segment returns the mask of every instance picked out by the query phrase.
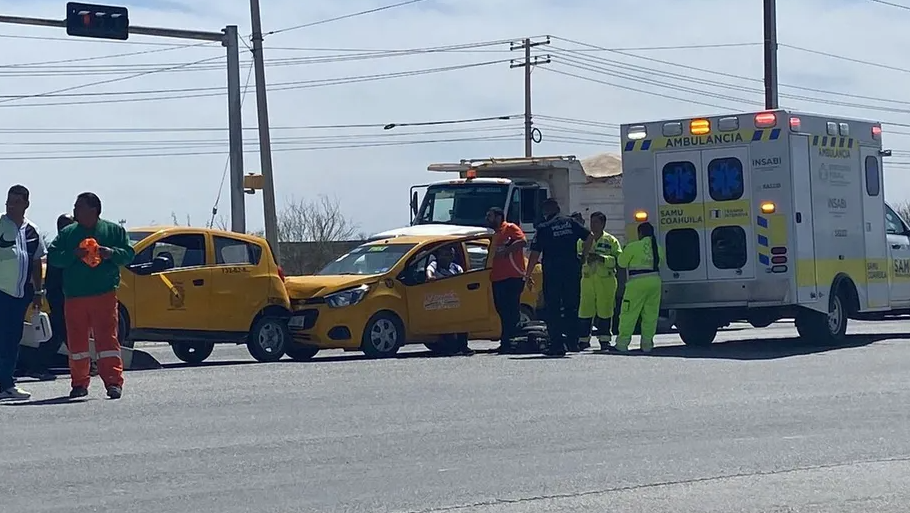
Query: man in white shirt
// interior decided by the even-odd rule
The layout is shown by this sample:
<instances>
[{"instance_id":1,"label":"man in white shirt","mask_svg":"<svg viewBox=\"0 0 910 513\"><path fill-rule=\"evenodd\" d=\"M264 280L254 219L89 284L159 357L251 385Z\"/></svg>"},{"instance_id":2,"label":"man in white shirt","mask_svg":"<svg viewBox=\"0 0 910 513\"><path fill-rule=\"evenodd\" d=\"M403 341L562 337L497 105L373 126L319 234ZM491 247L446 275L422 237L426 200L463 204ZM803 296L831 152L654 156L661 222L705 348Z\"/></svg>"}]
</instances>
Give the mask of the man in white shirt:
<instances>
[{"instance_id":1,"label":"man in white shirt","mask_svg":"<svg viewBox=\"0 0 910 513\"><path fill-rule=\"evenodd\" d=\"M426 278L427 282L457 275L464 273L464 269L455 261L455 246L446 246L434 252L435 260L427 264L426 271ZM445 336L446 341L451 347L451 354L456 355L470 356L475 353L468 346L468 333L460 333L458 334L450 334Z\"/></svg>"},{"instance_id":2,"label":"man in white shirt","mask_svg":"<svg viewBox=\"0 0 910 513\"><path fill-rule=\"evenodd\" d=\"M31 395L16 385L13 375L16 367L26 314L31 303L40 308L42 300L42 269L41 260L47 253L44 242L37 227L24 216L29 206L29 190L21 185L15 185L9 189L6 204L6 213L0 217L0 401L27 400Z\"/></svg>"},{"instance_id":3,"label":"man in white shirt","mask_svg":"<svg viewBox=\"0 0 910 513\"><path fill-rule=\"evenodd\" d=\"M456 275L464 272L463 268L455 262L455 251L453 246L448 246L434 252L435 260L429 263L426 268L426 281L432 281L438 279Z\"/></svg>"}]
</instances>

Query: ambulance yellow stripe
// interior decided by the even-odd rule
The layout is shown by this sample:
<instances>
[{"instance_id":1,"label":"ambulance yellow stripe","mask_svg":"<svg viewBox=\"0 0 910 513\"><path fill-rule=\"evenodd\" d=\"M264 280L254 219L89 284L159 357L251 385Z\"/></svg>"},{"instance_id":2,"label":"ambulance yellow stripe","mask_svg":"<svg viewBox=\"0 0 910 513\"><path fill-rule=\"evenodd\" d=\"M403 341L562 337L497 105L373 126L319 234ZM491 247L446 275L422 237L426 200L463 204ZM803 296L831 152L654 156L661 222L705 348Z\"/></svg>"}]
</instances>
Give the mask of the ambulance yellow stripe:
<instances>
[{"instance_id":1,"label":"ambulance yellow stripe","mask_svg":"<svg viewBox=\"0 0 910 513\"><path fill-rule=\"evenodd\" d=\"M649 138L635 141L627 141L623 147L623 152L656 151L668 149L693 148L703 149L713 147L776 140L780 137L781 129L775 128L773 129L752 129L729 132L720 132L699 136L691 135Z\"/></svg>"}]
</instances>

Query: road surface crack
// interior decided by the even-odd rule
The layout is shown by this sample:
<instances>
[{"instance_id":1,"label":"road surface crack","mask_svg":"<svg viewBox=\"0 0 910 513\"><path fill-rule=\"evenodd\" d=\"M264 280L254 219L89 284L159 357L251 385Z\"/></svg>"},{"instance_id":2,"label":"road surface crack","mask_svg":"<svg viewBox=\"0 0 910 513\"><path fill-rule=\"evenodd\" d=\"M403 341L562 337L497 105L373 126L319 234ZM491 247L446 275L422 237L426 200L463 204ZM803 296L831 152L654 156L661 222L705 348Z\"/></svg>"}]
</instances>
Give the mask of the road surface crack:
<instances>
[{"instance_id":1,"label":"road surface crack","mask_svg":"<svg viewBox=\"0 0 910 513\"><path fill-rule=\"evenodd\" d=\"M592 496L673 486L704 483L753 477L784 475L793 473L849 467L859 465L883 463L906 462L910 461L910 456L899 456L901 457L881 458L835 463L812 465L765 471L758 471L680 480L672 480L650 483L568 493L543 495L508 499L500 498L466 504L455 505L408 511L408 513L434 513L510 504L515 504L547 500L570 499Z\"/></svg>"}]
</instances>

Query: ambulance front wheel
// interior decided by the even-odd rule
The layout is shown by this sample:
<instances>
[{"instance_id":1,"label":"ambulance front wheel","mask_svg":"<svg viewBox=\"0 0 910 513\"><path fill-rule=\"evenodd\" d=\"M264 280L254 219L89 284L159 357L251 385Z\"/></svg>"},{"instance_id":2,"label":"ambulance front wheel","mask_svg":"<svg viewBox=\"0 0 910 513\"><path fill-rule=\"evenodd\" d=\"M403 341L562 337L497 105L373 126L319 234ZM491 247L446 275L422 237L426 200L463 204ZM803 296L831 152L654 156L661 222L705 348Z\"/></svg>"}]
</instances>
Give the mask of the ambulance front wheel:
<instances>
[{"instance_id":1,"label":"ambulance front wheel","mask_svg":"<svg viewBox=\"0 0 910 513\"><path fill-rule=\"evenodd\" d=\"M711 321L702 311L700 315L698 311L676 311L675 324L681 338L685 345L695 347L703 347L710 346L714 341L716 337L718 329L717 323Z\"/></svg>"}]
</instances>

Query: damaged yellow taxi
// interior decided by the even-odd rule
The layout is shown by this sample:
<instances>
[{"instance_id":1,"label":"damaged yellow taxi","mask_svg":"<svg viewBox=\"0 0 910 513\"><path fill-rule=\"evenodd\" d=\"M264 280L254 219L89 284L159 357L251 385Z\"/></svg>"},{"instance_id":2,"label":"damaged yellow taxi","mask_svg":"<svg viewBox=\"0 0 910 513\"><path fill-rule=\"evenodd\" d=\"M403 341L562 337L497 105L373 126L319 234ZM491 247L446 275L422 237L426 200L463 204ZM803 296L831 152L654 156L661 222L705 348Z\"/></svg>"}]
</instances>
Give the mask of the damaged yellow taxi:
<instances>
[{"instance_id":1,"label":"damaged yellow taxi","mask_svg":"<svg viewBox=\"0 0 910 513\"><path fill-rule=\"evenodd\" d=\"M492 259L489 253L491 234L468 235L406 235L375 240L362 244L329 264L314 276L288 277L285 283L291 302L292 312L288 325L292 338L285 353L295 360L307 360L323 349L340 349L363 352L370 357L379 358L393 356L405 344L424 344L433 351L446 352L458 341L451 335L466 334L473 340L497 340L500 335L499 319L494 309L490 276ZM426 268L442 252L448 253L465 272L428 281ZM535 318L538 294L537 286L525 289L522 298L522 317Z\"/></svg>"}]
</instances>

